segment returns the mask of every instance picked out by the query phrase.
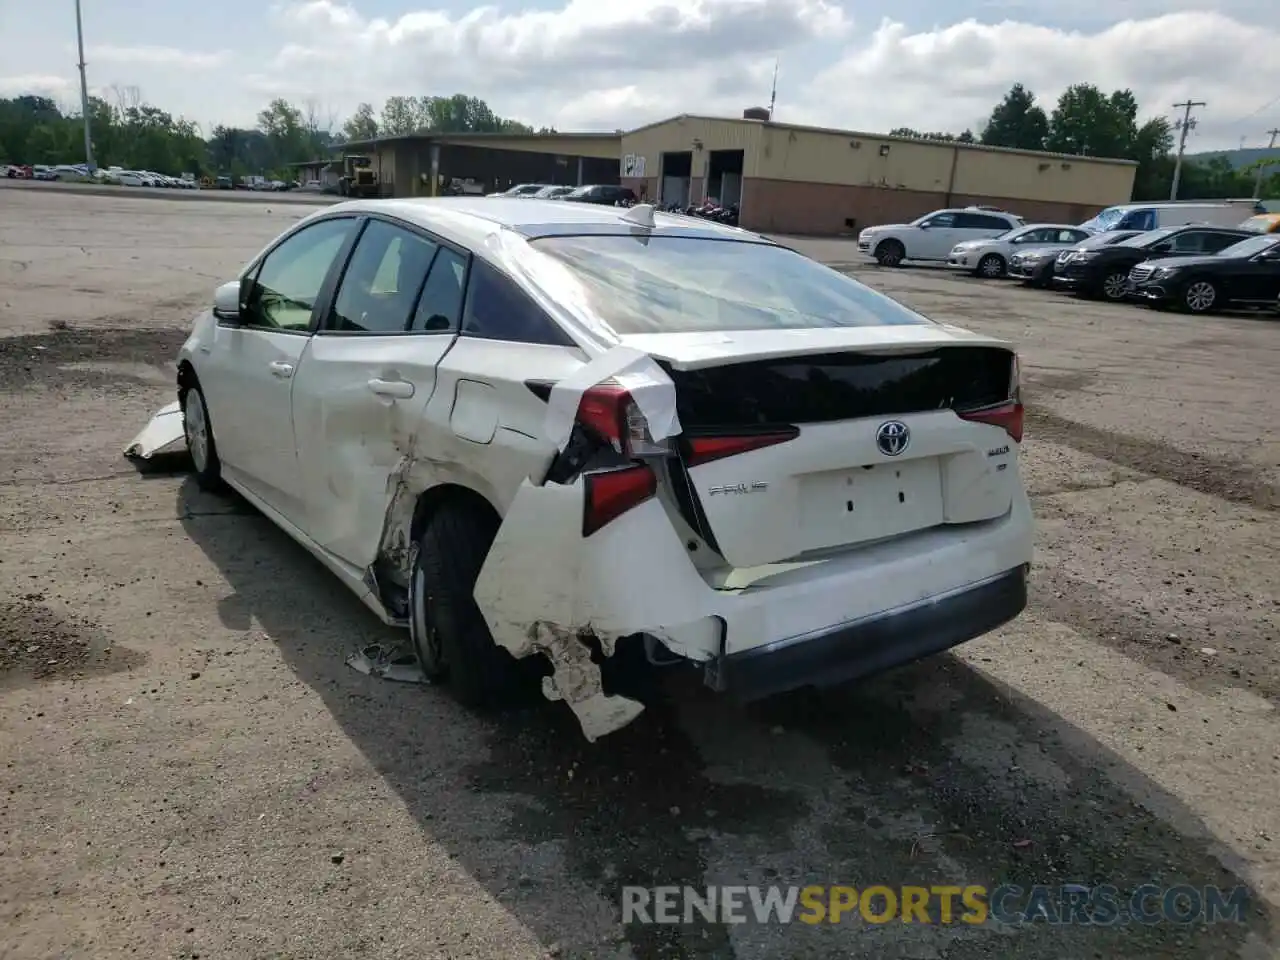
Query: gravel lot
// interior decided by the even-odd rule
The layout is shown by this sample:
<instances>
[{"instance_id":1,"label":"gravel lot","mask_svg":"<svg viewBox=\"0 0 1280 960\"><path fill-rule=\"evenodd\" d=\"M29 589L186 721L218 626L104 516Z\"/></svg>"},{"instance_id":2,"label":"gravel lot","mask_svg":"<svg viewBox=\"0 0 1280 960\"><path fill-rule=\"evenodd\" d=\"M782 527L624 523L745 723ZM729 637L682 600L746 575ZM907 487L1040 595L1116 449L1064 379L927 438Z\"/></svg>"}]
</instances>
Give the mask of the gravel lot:
<instances>
[{"instance_id":1,"label":"gravel lot","mask_svg":"<svg viewBox=\"0 0 1280 960\"><path fill-rule=\"evenodd\" d=\"M1030 415L1024 461L1040 523L1032 609L1016 623L957 652L857 687L782 698L744 711L680 682L634 726L590 747L559 704L489 720L465 713L442 692L365 678L343 665L345 653L384 630L303 551L240 502L198 494L184 475L137 475L119 451L172 391L172 361L193 312L265 242L308 209L284 203L203 202L5 188L0 193L0 832L0 957L59 957L571 957L1178 958L1275 957L1280 896L1280 632L1280 432L1280 321L1246 317L1198 319L1091 303L923 270L854 269L860 278L935 317L1011 338L1022 347ZM1119 927L620 926L621 884L773 883L872 884L1249 884L1255 893L1242 925ZM841 241L796 243L833 263L853 259Z\"/></svg>"}]
</instances>

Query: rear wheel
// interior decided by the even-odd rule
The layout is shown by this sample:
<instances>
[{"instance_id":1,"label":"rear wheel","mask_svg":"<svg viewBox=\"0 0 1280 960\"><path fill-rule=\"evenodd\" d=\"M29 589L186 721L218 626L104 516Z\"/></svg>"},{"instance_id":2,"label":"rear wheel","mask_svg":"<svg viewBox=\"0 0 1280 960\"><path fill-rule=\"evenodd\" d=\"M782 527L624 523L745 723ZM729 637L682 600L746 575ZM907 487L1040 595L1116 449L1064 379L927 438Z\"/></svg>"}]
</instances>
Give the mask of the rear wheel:
<instances>
[{"instance_id":1,"label":"rear wheel","mask_svg":"<svg viewBox=\"0 0 1280 960\"><path fill-rule=\"evenodd\" d=\"M1115 270L1107 273L1103 278L1100 288L1103 298L1113 302L1118 302L1125 298L1127 275L1126 271Z\"/></svg>"},{"instance_id":2,"label":"rear wheel","mask_svg":"<svg viewBox=\"0 0 1280 960\"><path fill-rule=\"evenodd\" d=\"M994 279L1003 277L1007 270L1007 263L1001 255L992 253L982 257L977 266L977 274L983 278Z\"/></svg>"},{"instance_id":3,"label":"rear wheel","mask_svg":"<svg viewBox=\"0 0 1280 960\"><path fill-rule=\"evenodd\" d=\"M525 665L495 643L486 622L473 597L476 582L501 521L488 505L457 499L439 507L431 517L419 541L410 584L410 623L412 640L422 668L430 679L446 678L453 693L465 705L478 708L494 708L513 700L526 677Z\"/></svg>"},{"instance_id":4,"label":"rear wheel","mask_svg":"<svg viewBox=\"0 0 1280 960\"><path fill-rule=\"evenodd\" d=\"M896 240L884 240L875 248L874 255L877 261L881 266L892 267L900 266L905 256L905 249L902 243Z\"/></svg>"},{"instance_id":5,"label":"rear wheel","mask_svg":"<svg viewBox=\"0 0 1280 960\"><path fill-rule=\"evenodd\" d=\"M1190 313L1201 314L1211 312L1219 301L1220 297L1217 286L1213 281L1205 279L1193 279L1185 285L1182 291L1181 304Z\"/></svg>"}]
</instances>

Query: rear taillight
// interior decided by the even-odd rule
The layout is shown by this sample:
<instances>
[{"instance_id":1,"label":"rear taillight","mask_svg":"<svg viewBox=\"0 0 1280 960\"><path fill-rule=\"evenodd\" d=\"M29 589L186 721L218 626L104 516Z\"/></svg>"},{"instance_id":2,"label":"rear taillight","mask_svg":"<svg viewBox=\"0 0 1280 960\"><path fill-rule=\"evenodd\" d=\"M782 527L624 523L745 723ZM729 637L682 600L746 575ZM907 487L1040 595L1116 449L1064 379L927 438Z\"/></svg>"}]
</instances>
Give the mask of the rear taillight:
<instances>
[{"instance_id":1,"label":"rear taillight","mask_svg":"<svg viewBox=\"0 0 1280 960\"><path fill-rule=\"evenodd\" d=\"M1014 442L1021 443L1024 431L1024 409L1021 399L1018 357L1014 354L1011 364L1009 391L1009 399L1003 403L973 410L957 411L958 415L964 420L998 426L1005 430Z\"/></svg>"},{"instance_id":2,"label":"rear taillight","mask_svg":"<svg viewBox=\"0 0 1280 960\"><path fill-rule=\"evenodd\" d=\"M793 427L788 430L749 434L690 437L685 440L685 462L688 467L692 467L792 440L799 435L799 430Z\"/></svg>"},{"instance_id":3,"label":"rear taillight","mask_svg":"<svg viewBox=\"0 0 1280 960\"><path fill-rule=\"evenodd\" d=\"M615 451L628 457L664 456L672 451L669 441L654 441L651 436L645 418L627 390L618 384L600 384L585 391L580 400L577 421L611 444Z\"/></svg>"},{"instance_id":4,"label":"rear taillight","mask_svg":"<svg viewBox=\"0 0 1280 960\"><path fill-rule=\"evenodd\" d=\"M664 457L672 451L670 440L653 440L644 416L627 390L618 384L606 383L585 390L581 398L576 419L579 424L599 439L608 443L616 453L634 462L629 466L584 474L584 497L583 537L587 537L628 511L656 495L657 476L651 465L642 460L648 457Z\"/></svg>"},{"instance_id":5,"label":"rear taillight","mask_svg":"<svg viewBox=\"0 0 1280 960\"><path fill-rule=\"evenodd\" d=\"M584 475L585 501L582 535L587 537L628 511L653 497L656 493L657 481L656 475L650 465L642 463L619 469Z\"/></svg>"}]
</instances>

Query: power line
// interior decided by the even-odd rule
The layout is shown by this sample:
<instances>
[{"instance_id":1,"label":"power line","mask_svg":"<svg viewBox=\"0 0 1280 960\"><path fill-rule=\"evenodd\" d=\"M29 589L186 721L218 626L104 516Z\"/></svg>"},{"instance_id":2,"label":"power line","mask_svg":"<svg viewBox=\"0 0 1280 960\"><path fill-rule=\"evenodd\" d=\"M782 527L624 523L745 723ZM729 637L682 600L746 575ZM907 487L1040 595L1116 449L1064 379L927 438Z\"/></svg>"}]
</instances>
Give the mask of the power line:
<instances>
[{"instance_id":1,"label":"power line","mask_svg":"<svg viewBox=\"0 0 1280 960\"><path fill-rule=\"evenodd\" d=\"M1254 198L1260 198L1264 173L1267 169L1265 156L1259 160L1253 194ZM1276 144L1277 137L1280 137L1280 128L1274 128L1268 132L1270 136L1270 142L1267 149L1272 151Z\"/></svg>"},{"instance_id":2,"label":"power line","mask_svg":"<svg viewBox=\"0 0 1280 960\"><path fill-rule=\"evenodd\" d=\"M1264 112L1272 106L1280 102L1280 95L1277 95L1262 106L1247 114L1233 121L1229 126L1235 126L1253 118Z\"/></svg>"},{"instance_id":3,"label":"power line","mask_svg":"<svg viewBox=\"0 0 1280 960\"><path fill-rule=\"evenodd\" d=\"M1196 126L1197 121L1190 116L1193 108L1208 106L1205 102L1190 100L1173 104L1173 108L1182 108L1184 112L1183 118L1174 125L1180 129L1180 135L1171 187L1170 200L1176 200L1180 181L1180 177L1186 142L1189 131Z\"/></svg>"}]
</instances>

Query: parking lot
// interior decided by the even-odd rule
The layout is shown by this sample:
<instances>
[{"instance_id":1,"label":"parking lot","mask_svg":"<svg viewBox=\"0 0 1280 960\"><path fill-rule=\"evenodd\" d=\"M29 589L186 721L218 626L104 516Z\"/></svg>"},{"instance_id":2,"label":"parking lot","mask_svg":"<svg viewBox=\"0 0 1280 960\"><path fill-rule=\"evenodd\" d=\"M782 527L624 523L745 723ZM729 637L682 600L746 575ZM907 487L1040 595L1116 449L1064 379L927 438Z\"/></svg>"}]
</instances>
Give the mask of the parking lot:
<instances>
[{"instance_id":1,"label":"parking lot","mask_svg":"<svg viewBox=\"0 0 1280 960\"><path fill-rule=\"evenodd\" d=\"M267 241L310 208L271 202L206 202L5 188L0 193L0 749L4 761L0 816L0 956L35 957L569 957L1180 958L1272 957L1280 940L1280 519L1280 317L1191 317L1092 302L929 270L846 269L935 319L1006 337L1020 345L1028 418L1023 463L1039 525L1030 610L1011 626L949 654L861 685L779 698L744 710L679 680L637 723L590 746L563 705L548 704L495 719L464 712L443 691L366 678L343 664L352 648L387 635L370 613L288 537L236 499L201 494L183 474L139 475L120 452L174 389L172 361L195 311ZM987 926L619 924L622 885L883 884L1250 886L1243 923ZM805 253L841 265L858 260L846 241L794 241Z\"/></svg>"}]
</instances>

